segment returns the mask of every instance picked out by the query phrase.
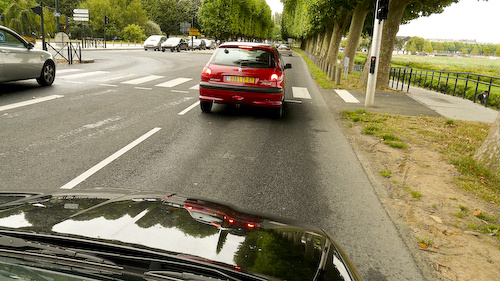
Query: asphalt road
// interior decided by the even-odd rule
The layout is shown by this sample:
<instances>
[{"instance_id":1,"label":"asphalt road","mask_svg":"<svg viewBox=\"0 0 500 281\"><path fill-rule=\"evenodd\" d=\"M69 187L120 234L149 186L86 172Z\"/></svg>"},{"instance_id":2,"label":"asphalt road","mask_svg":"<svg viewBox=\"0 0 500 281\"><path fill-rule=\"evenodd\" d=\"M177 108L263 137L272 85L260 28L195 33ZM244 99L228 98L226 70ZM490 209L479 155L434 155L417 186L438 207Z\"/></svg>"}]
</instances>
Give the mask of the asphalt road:
<instances>
[{"instance_id":1,"label":"asphalt road","mask_svg":"<svg viewBox=\"0 0 500 281\"><path fill-rule=\"evenodd\" d=\"M199 76L211 54L183 52L146 52L142 50L108 51L83 52L84 58L93 58L95 63L58 66L56 80L52 87L40 88L34 80L1 84L0 92L0 190L27 190L118 188L163 191L167 194L178 193L190 196L200 196L231 203L242 208L296 219L322 227L340 243L366 280L423 280L422 275L395 227L384 210L368 178L311 77L303 60L297 54L284 59L294 66L288 72L286 106L283 118L274 120L266 110L215 104L211 114L202 113L197 103Z\"/></svg>"}]
</instances>

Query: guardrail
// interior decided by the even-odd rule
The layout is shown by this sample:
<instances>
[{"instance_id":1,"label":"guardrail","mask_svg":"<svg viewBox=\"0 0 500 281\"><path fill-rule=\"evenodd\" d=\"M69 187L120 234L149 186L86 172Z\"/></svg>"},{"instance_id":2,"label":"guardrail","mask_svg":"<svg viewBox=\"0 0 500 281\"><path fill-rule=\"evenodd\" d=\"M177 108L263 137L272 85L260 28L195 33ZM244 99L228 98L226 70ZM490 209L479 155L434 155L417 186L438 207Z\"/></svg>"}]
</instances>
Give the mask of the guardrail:
<instances>
[{"instance_id":1,"label":"guardrail","mask_svg":"<svg viewBox=\"0 0 500 281\"><path fill-rule=\"evenodd\" d=\"M81 45L79 41L73 41L59 42L53 41L47 43L47 50L53 54L56 59L59 56L66 60L69 64L73 64L74 58L77 58L80 64L82 62L81 49Z\"/></svg>"},{"instance_id":2,"label":"guardrail","mask_svg":"<svg viewBox=\"0 0 500 281\"><path fill-rule=\"evenodd\" d=\"M471 100L474 102L479 101L486 106L489 105L500 109L500 77L491 76L467 72L435 71L437 70L424 70L402 67L391 67L389 83L392 83L391 87L398 89L400 86L402 91L406 85L408 93L411 85L436 91L455 96L461 96L462 98ZM484 98L483 93L487 93Z\"/></svg>"}]
</instances>

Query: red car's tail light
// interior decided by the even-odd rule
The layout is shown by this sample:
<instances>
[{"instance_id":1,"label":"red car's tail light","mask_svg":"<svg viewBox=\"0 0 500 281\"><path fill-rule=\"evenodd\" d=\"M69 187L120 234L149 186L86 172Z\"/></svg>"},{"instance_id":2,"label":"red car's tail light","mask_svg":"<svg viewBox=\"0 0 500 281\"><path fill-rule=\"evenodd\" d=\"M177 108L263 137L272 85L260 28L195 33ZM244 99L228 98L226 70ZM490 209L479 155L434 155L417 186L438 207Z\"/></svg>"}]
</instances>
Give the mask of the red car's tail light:
<instances>
[{"instance_id":1,"label":"red car's tail light","mask_svg":"<svg viewBox=\"0 0 500 281\"><path fill-rule=\"evenodd\" d=\"M271 75L270 80L273 81L277 81L279 77L277 73L276 75L275 73Z\"/></svg>"},{"instance_id":2,"label":"red car's tail light","mask_svg":"<svg viewBox=\"0 0 500 281\"><path fill-rule=\"evenodd\" d=\"M238 48L243 49L253 49L253 47L252 46L240 45L239 44Z\"/></svg>"},{"instance_id":3,"label":"red car's tail light","mask_svg":"<svg viewBox=\"0 0 500 281\"><path fill-rule=\"evenodd\" d=\"M185 208L189 210L192 210L194 208L192 206L186 205L185 204Z\"/></svg>"},{"instance_id":4,"label":"red car's tail light","mask_svg":"<svg viewBox=\"0 0 500 281\"><path fill-rule=\"evenodd\" d=\"M247 223L247 227L250 228L254 228L255 226L255 224L251 223Z\"/></svg>"},{"instance_id":5,"label":"red car's tail light","mask_svg":"<svg viewBox=\"0 0 500 281\"><path fill-rule=\"evenodd\" d=\"M204 67L203 72L202 70L202 75L205 76L209 77L212 73L212 70L208 67Z\"/></svg>"}]
</instances>

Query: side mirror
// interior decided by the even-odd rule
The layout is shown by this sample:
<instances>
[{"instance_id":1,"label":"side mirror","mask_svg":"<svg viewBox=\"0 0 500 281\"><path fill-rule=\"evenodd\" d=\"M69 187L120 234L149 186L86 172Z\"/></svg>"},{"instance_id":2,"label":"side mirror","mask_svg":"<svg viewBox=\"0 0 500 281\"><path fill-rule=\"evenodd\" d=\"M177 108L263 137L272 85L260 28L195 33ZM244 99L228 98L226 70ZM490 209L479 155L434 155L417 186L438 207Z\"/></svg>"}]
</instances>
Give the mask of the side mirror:
<instances>
[{"instance_id":1,"label":"side mirror","mask_svg":"<svg viewBox=\"0 0 500 281\"><path fill-rule=\"evenodd\" d=\"M285 69L289 69L293 67L292 66L290 63L288 63L285 65Z\"/></svg>"},{"instance_id":2,"label":"side mirror","mask_svg":"<svg viewBox=\"0 0 500 281\"><path fill-rule=\"evenodd\" d=\"M28 50L30 50L34 48L34 44L31 42L29 42L26 47L27 47Z\"/></svg>"}]
</instances>

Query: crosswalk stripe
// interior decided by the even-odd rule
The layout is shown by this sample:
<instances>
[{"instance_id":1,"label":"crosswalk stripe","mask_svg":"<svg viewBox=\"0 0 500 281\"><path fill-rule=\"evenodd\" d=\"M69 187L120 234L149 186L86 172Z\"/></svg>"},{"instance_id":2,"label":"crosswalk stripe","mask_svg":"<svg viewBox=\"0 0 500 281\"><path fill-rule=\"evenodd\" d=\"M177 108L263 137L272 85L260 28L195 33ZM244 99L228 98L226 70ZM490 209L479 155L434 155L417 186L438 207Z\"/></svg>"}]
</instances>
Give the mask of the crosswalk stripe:
<instances>
[{"instance_id":1,"label":"crosswalk stripe","mask_svg":"<svg viewBox=\"0 0 500 281\"><path fill-rule=\"evenodd\" d=\"M292 87L292 89L293 97L295 98L312 99L309 93L307 88L301 87Z\"/></svg>"},{"instance_id":2,"label":"crosswalk stripe","mask_svg":"<svg viewBox=\"0 0 500 281\"><path fill-rule=\"evenodd\" d=\"M199 90L199 84L196 84L196 85L188 89L193 90Z\"/></svg>"},{"instance_id":3,"label":"crosswalk stripe","mask_svg":"<svg viewBox=\"0 0 500 281\"><path fill-rule=\"evenodd\" d=\"M346 90L340 89L335 89L334 91L347 103L359 103L361 102L357 99L351 94Z\"/></svg>"},{"instance_id":4,"label":"crosswalk stripe","mask_svg":"<svg viewBox=\"0 0 500 281\"><path fill-rule=\"evenodd\" d=\"M166 87L170 88L181 84L189 81L193 79L191 78L177 78L160 84L155 85L155 86L162 87Z\"/></svg>"},{"instance_id":5,"label":"crosswalk stripe","mask_svg":"<svg viewBox=\"0 0 500 281\"><path fill-rule=\"evenodd\" d=\"M74 72L83 71L80 69L58 69L56 72L56 74L62 74Z\"/></svg>"},{"instance_id":6,"label":"crosswalk stripe","mask_svg":"<svg viewBox=\"0 0 500 281\"><path fill-rule=\"evenodd\" d=\"M91 81L103 82L107 82L115 80L123 79L128 78L136 75L129 73L121 73L119 74L93 79Z\"/></svg>"},{"instance_id":7,"label":"crosswalk stripe","mask_svg":"<svg viewBox=\"0 0 500 281\"><path fill-rule=\"evenodd\" d=\"M76 74L67 75L62 77L58 77L61 79L72 79L85 77L99 75L105 74L110 72L104 71L94 71L92 72L88 72Z\"/></svg>"},{"instance_id":8,"label":"crosswalk stripe","mask_svg":"<svg viewBox=\"0 0 500 281\"><path fill-rule=\"evenodd\" d=\"M152 75L148 76L131 80L123 82L120 83L126 84L130 84L135 85L148 82L159 79L164 77L165 76Z\"/></svg>"}]
</instances>

